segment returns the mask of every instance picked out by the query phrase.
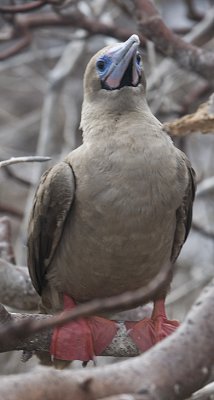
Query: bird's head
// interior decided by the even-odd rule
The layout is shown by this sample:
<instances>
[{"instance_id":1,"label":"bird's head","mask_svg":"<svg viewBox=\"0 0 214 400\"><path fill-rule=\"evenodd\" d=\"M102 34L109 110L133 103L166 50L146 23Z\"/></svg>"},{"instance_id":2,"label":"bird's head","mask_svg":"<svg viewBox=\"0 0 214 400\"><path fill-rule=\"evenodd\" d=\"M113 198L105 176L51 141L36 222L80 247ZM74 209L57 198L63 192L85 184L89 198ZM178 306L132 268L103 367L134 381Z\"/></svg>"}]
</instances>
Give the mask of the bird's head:
<instances>
[{"instance_id":1,"label":"bird's head","mask_svg":"<svg viewBox=\"0 0 214 400\"><path fill-rule=\"evenodd\" d=\"M109 103L114 107L114 103L121 104L128 102L131 103L130 99L134 93L134 98L141 97L145 90L145 79L143 70L142 59L138 49L140 42L138 35L133 34L127 41L106 47L93 56L86 68L84 79L84 97L87 102L98 103L103 99L105 99L105 104Z\"/></svg>"}]
</instances>

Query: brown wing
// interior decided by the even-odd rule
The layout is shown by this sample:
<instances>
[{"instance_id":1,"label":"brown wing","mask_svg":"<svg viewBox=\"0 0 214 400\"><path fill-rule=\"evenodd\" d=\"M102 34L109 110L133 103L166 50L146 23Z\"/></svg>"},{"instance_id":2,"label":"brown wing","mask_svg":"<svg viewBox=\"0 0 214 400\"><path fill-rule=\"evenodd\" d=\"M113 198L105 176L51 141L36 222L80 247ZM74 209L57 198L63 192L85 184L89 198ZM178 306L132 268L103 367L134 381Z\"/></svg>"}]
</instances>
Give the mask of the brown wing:
<instances>
[{"instance_id":1,"label":"brown wing","mask_svg":"<svg viewBox=\"0 0 214 400\"><path fill-rule=\"evenodd\" d=\"M192 207L195 195L196 184L195 179L195 173L190 163L185 154L179 151L180 157L181 155L182 160L186 165L188 173L188 182L186 190L181 206L177 209L176 214L176 227L173 245L171 257L172 262L175 262L186 239L189 233L191 227L192 217Z\"/></svg>"},{"instance_id":2,"label":"brown wing","mask_svg":"<svg viewBox=\"0 0 214 400\"><path fill-rule=\"evenodd\" d=\"M42 289L45 283L45 276L47 268L53 257L61 237L63 230L65 221L73 202L75 190L75 181L72 169L66 162L61 162L56 165L44 173L42 177L34 198L34 203L30 218L28 232L28 267L32 282L37 292L41 295Z\"/></svg>"}]
</instances>

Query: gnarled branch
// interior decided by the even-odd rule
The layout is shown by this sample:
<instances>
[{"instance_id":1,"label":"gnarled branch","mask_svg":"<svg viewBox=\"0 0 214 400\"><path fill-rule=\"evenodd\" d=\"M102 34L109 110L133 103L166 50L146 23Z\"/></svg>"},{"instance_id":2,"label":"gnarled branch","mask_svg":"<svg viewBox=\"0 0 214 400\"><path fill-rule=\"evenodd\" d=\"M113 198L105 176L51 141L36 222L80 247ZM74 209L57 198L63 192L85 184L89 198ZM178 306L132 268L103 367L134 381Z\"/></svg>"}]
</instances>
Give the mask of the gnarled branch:
<instances>
[{"instance_id":1,"label":"gnarled branch","mask_svg":"<svg viewBox=\"0 0 214 400\"><path fill-rule=\"evenodd\" d=\"M153 41L158 50L165 55L172 58L177 61L180 66L186 69L194 71L198 73L205 78L210 80L214 79L214 54L184 41L184 40L172 32L165 24L156 8L151 0L134 0L134 4L136 5L136 13L138 20L138 26L140 33L152 41Z\"/></svg>"},{"instance_id":2,"label":"gnarled branch","mask_svg":"<svg viewBox=\"0 0 214 400\"><path fill-rule=\"evenodd\" d=\"M212 378L212 370L214 363L214 326L212 317L214 305L214 280L203 292L187 316L184 322L176 332L144 354L131 360L109 366L81 371L56 371L45 368L40 368L30 373L22 375L5 377L1 378L0 399L9 400L29 399L34 400L48 399L61 400L69 400L73 398L77 400L100 399L106 397L124 393L140 394L142 400L166 399L175 400L184 399L203 386Z\"/></svg>"},{"instance_id":3,"label":"gnarled branch","mask_svg":"<svg viewBox=\"0 0 214 400\"><path fill-rule=\"evenodd\" d=\"M5 351L21 350L29 352L36 351L42 351L49 352L53 330L49 328L26 337L20 338L13 329L16 324L22 322L29 324L32 321L47 321L53 318L51 315L37 314L23 314L15 313L11 314L0 304L0 353L7 352ZM104 356L125 357L131 357L139 355L139 350L128 335L123 321L115 321L118 327L118 330L112 342L104 351L102 355Z\"/></svg>"},{"instance_id":4,"label":"gnarled branch","mask_svg":"<svg viewBox=\"0 0 214 400\"><path fill-rule=\"evenodd\" d=\"M188 134L193 132L210 133L214 133L214 94L211 95L209 101L205 103L200 105L200 106L196 112L192 114L186 115L183 117L173 121L164 124L164 127L170 135L175 136L184 136Z\"/></svg>"}]
</instances>

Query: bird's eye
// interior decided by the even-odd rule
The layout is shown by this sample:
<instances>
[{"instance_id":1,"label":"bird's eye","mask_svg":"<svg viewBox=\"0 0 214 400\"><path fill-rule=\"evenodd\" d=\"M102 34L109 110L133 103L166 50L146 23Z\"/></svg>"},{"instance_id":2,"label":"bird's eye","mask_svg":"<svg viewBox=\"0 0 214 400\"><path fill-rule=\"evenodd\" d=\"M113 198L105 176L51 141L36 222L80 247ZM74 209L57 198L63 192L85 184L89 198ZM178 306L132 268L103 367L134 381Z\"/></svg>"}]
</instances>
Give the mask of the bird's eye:
<instances>
[{"instance_id":1,"label":"bird's eye","mask_svg":"<svg viewBox=\"0 0 214 400\"><path fill-rule=\"evenodd\" d=\"M138 65L140 65L142 60L140 53L137 53L136 56L136 61Z\"/></svg>"},{"instance_id":2,"label":"bird's eye","mask_svg":"<svg viewBox=\"0 0 214 400\"><path fill-rule=\"evenodd\" d=\"M96 65L99 71L102 71L100 72L104 71L106 65L104 60L98 60Z\"/></svg>"}]
</instances>

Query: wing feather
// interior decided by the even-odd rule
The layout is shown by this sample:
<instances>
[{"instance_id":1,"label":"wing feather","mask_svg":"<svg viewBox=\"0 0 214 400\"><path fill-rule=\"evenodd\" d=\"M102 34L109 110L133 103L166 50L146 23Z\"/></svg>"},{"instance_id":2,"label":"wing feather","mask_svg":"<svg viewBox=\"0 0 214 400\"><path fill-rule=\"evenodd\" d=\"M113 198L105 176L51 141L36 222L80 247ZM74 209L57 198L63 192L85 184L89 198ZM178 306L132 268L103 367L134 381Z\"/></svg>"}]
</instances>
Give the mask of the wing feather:
<instances>
[{"instance_id":1,"label":"wing feather","mask_svg":"<svg viewBox=\"0 0 214 400\"><path fill-rule=\"evenodd\" d=\"M70 165L65 162L61 162L56 165L45 172L42 177L34 198L34 203L30 217L28 232L28 267L32 282L37 292L41 295L42 289L45 283L45 277L47 269L53 257L61 237L66 219L73 202L75 190L75 181L73 171Z\"/></svg>"},{"instance_id":2,"label":"wing feather","mask_svg":"<svg viewBox=\"0 0 214 400\"><path fill-rule=\"evenodd\" d=\"M191 227L192 217L192 207L195 195L196 183L195 176L195 172L185 154L180 151L179 152L182 160L185 164L187 169L188 177L188 182L181 206L177 209L176 214L176 227L171 257L172 262L175 262L188 235Z\"/></svg>"}]
</instances>

